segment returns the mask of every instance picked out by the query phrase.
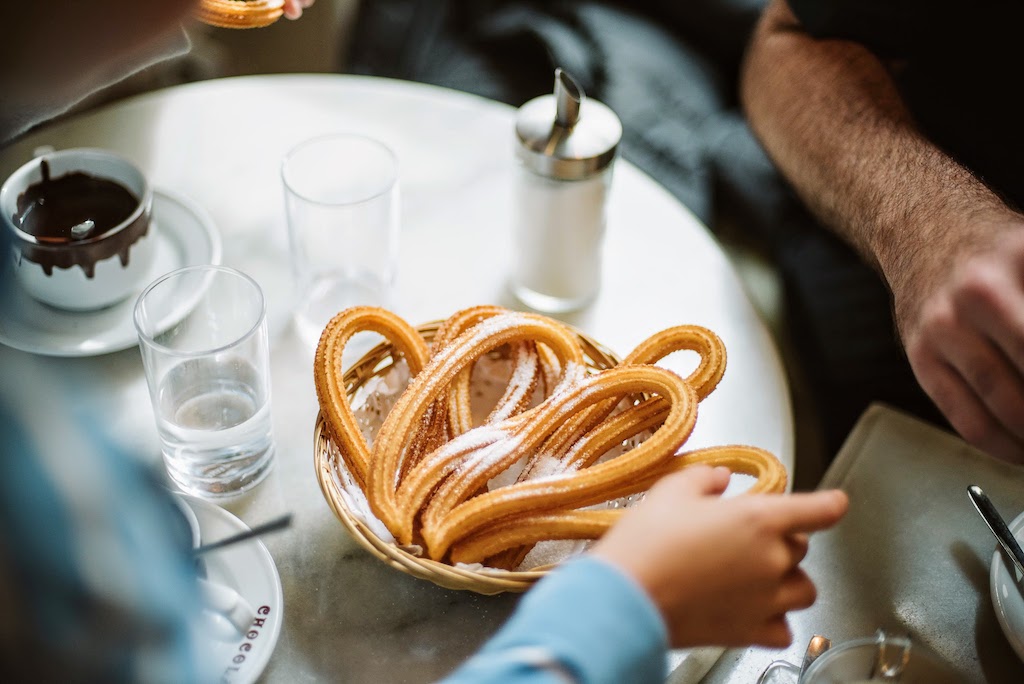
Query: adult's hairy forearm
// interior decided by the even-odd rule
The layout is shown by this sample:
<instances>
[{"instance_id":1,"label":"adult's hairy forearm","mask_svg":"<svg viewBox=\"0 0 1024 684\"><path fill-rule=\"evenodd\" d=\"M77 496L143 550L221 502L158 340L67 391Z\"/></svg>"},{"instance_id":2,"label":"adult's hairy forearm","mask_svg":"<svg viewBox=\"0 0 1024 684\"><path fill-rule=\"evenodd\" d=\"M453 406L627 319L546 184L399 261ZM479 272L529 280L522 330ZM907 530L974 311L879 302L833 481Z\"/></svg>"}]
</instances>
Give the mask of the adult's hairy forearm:
<instances>
[{"instance_id":1,"label":"adult's hairy forearm","mask_svg":"<svg viewBox=\"0 0 1024 684\"><path fill-rule=\"evenodd\" d=\"M923 242L963 239L950 233L980 214L1008 211L992 192L919 132L884 63L863 46L849 41L813 39L803 31L782 0L775 0L764 14L749 49L742 78L741 95L754 131L771 157L812 211L882 270L890 280L902 272Z\"/></svg>"}]
</instances>

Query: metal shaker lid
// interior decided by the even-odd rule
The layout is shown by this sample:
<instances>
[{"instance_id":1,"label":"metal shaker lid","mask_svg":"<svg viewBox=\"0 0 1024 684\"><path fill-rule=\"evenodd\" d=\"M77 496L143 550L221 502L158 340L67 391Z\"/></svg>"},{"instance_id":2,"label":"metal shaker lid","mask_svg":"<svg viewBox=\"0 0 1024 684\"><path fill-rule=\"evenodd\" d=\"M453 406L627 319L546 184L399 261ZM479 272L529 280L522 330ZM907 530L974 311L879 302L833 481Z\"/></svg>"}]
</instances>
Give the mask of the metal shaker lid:
<instances>
[{"instance_id":1,"label":"metal shaker lid","mask_svg":"<svg viewBox=\"0 0 1024 684\"><path fill-rule=\"evenodd\" d=\"M569 74L556 68L554 93L529 100L518 111L516 131L519 142L517 154L527 168L540 175L562 180L580 180L596 174L607 168L613 160L622 135L621 123L613 111L601 102L586 98L583 90Z\"/></svg>"}]
</instances>

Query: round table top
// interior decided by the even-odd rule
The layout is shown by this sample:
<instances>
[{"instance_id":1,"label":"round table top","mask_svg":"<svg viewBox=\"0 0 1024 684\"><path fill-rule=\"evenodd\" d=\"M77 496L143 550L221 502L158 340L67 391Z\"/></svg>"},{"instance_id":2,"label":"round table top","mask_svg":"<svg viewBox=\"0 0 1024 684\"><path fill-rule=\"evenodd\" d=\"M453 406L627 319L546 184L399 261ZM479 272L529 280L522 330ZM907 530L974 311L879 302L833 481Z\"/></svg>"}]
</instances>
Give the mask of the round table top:
<instances>
[{"instance_id":1,"label":"round table top","mask_svg":"<svg viewBox=\"0 0 1024 684\"><path fill-rule=\"evenodd\" d=\"M312 436L317 407L311 372L311 353L290 327L292 299L280 162L286 151L304 139L332 132L358 132L388 143L399 159L402 199L400 260L394 309L412 324L442 318L463 307L491 302L521 309L506 289L514 177L514 108L438 87L374 78L333 75L251 76L202 82L146 94L45 126L0 152L0 173L4 178L42 145L105 147L136 161L156 187L189 199L209 213L223 240L223 262L253 275L268 295L271 332L272 403L278 462L272 477L252 494L224 505L252 525L288 510L296 514L292 531L266 539L284 584L286 622L265 679L293 681L299 672L354 682L391 681L401 671L405 681L429 681L448 671L493 632L514 604L512 597L483 597L442 590L388 569L359 551L345 535L319 492L312 468ZM720 334L728 350L728 368L719 388L701 404L697 427L687 447L737 443L757 445L774 453L793 471L793 428L789 394L779 354L728 259L706 228L661 186L622 159L615 167L609 203L602 287L597 300L585 310L562 318L622 356L653 332L686 322L706 326ZM145 459L159 460L159 446L138 351L133 349L97 357L54 359L53 363L87 377L97 389L97 409L109 416L115 437ZM663 364L685 374L693 361L678 353Z\"/></svg>"}]
</instances>

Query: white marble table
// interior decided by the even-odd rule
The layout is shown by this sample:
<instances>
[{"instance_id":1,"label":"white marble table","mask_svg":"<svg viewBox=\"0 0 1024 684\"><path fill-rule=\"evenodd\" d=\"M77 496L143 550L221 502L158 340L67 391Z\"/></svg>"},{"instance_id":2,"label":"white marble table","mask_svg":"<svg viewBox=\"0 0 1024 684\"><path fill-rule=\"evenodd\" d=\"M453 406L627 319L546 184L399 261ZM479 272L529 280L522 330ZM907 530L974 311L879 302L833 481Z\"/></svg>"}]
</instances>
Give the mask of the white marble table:
<instances>
[{"instance_id":1,"label":"white marble table","mask_svg":"<svg viewBox=\"0 0 1024 684\"><path fill-rule=\"evenodd\" d=\"M361 132L385 140L400 158L402 193L402 247L395 310L412 323L442 318L461 307L487 302L516 306L505 287L512 194L514 110L501 104L433 87L355 76L257 76L199 83L134 98L39 130L0 152L0 172L5 176L41 145L106 147L140 163L154 184L190 198L211 213L224 241L224 262L252 274L268 293L272 342L273 417L278 450L275 473L252 495L224 506L252 525L286 510L295 512L294 529L266 540L283 578L285 627L264 678L269 681L423 682L448 671L493 632L514 606L514 596L485 597L443 590L393 571L366 555L348 538L321 497L312 469L312 429L317 409L311 374L311 355L288 325L291 295L279 160L297 141L331 131ZM605 277L600 297L589 309L565 319L622 355L651 333L673 324L698 323L718 331L728 347L729 361L725 380L703 404L691 446L747 442L773 451L793 470L793 432L789 393L778 353L725 256L704 227L663 189L626 162L615 168L605 252ZM99 357L52 359L52 366L86 379L95 390L95 407L109 417L116 439L146 460L158 461L159 447L138 352L133 349ZM685 373L692 361L678 354L667 363Z\"/></svg>"}]
</instances>

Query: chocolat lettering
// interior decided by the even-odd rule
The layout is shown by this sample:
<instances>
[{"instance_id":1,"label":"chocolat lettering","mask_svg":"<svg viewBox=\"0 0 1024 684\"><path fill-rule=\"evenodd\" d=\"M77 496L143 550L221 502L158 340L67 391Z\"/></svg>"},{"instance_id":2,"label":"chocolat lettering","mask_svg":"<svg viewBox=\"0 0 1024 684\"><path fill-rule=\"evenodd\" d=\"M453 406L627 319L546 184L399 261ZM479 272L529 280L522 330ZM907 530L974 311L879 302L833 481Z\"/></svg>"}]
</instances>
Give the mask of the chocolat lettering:
<instances>
[{"instance_id":1,"label":"chocolat lettering","mask_svg":"<svg viewBox=\"0 0 1024 684\"><path fill-rule=\"evenodd\" d=\"M261 633L257 628L265 627L266 617L258 617L253 619L250 630L245 635L246 640L241 643L238 648L239 652L232 658L232 662L239 665L245 662L246 658L245 654L250 652L253 646L252 642L258 638ZM228 666L221 677L221 681L226 684L232 681L229 676L231 672L238 672L240 668ZM257 611L258 615L266 616L270 614L270 610L269 606L261 606Z\"/></svg>"}]
</instances>

